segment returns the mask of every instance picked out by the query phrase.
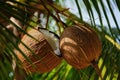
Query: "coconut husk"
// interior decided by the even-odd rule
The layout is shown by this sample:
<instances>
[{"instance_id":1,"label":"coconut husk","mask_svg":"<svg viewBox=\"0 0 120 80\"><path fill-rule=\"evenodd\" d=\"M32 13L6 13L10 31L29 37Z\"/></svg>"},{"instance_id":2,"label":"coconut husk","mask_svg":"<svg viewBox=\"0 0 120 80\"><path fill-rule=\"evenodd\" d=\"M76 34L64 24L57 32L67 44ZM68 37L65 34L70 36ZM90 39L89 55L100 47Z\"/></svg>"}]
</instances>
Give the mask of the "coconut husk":
<instances>
[{"instance_id":1,"label":"coconut husk","mask_svg":"<svg viewBox=\"0 0 120 80\"><path fill-rule=\"evenodd\" d=\"M94 66L100 76L101 76L100 72L98 68L98 66L96 66L95 62L97 61L101 53L101 48L102 48L100 39L99 38L95 31L88 26L83 24L79 24L81 25L74 25L71 27L66 28L62 34L60 38L60 50L63 57L69 64L78 69L82 69L88 67L90 65ZM102 80L102 77L101 78Z\"/></svg>"},{"instance_id":2,"label":"coconut husk","mask_svg":"<svg viewBox=\"0 0 120 80\"><path fill-rule=\"evenodd\" d=\"M31 30L27 33L29 34L33 37L36 39L34 39L27 35L24 35L21 41L26 44L26 46L32 50L32 52L27 49L24 45L20 44L19 47L31 61L32 63L31 65L30 62L28 62L22 54L21 55L19 51L17 54L18 58L19 58L23 65L23 68L28 71L33 72L41 72L41 73L50 71L58 65L60 64L61 60L61 58L60 58L54 54L54 52L49 44L43 35L43 34L38 31L34 29Z\"/></svg>"}]
</instances>

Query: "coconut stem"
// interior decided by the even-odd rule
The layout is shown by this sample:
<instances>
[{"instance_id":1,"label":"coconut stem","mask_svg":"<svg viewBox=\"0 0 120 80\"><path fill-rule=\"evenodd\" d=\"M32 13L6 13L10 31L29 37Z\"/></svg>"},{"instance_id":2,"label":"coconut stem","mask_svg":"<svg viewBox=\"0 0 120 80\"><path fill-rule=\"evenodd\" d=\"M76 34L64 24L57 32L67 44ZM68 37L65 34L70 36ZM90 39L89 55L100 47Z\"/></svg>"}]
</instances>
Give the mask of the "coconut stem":
<instances>
[{"instance_id":1,"label":"coconut stem","mask_svg":"<svg viewBox=\"0 0 120 80\"><path fill-rule=\"evenodd\" d=\"M98 65L95 60L91 62L91 64L96 71L99 76L101 80L103 80L100 69L99 69Z\"/></svg>"}]
</instances>

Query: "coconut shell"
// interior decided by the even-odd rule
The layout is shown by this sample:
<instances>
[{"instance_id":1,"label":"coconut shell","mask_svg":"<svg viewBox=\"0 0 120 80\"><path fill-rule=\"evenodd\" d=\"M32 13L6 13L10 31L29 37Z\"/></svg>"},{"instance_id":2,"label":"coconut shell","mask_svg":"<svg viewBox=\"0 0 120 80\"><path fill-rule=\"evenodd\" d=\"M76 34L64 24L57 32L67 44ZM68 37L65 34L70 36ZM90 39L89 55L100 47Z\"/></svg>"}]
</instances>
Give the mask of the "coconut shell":
<instances>
[{"instance_id":1,"label":"coconut shell","mask_svg":"<svg viewBox=\"0 0 120 80\"><path fill-rule=\"evenodd\" d=\"M60 64L61 60L61 58L60 58L54 54L54 52L49 44L45 38L42 33L34 29L32 29L27 33L29 34L33 37L36 39L34 39L32 38L26 34L27 35L24 35L21 41L30 49L32 50L32 52L25 47L24 45L20 44L19 43L19 47L25 54L30 60L32 63L32 64L26 60L26 58L21 54L19 53L21 52L17 52L17 55L21 62L22 62L23 66L23 67L26 71L35 72L39 72L41 73L50 71L54 68L59 64Z\"/></svg>"},{"instance_id":2,"label":"coconut shell","mask_svg":"<svg viewBox=\"0 0 120 80\"><path fill-rule=\"evenodd\" d=\"M101 51L101 43L99 38L95 31L90 28L87 26L83 24L79 25L75 25L71 27L66 28L62 34L60 40L60 50L63 57L66 61L74 67L78 69L81 69L86 67L90 65L92 61L94 61L95 59L95 61L99 58Z\"/></svg>"}]
</instances>

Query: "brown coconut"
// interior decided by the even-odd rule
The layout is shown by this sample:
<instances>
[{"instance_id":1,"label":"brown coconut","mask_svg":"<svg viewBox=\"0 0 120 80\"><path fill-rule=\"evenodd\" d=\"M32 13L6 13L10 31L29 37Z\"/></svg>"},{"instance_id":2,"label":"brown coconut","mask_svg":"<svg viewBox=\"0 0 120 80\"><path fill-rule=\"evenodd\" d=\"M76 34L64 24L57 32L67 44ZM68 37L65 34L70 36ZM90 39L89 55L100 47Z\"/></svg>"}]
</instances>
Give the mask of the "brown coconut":
<instances>
[{"instance_id":1,"label":"brown coconut","mask_svg":"<svg viewBox=\"0 0 120 80\"><path fill-rule=\"evenodd\" d=\"M101 43L99 38L95 31L88 27L88 25L84 24L78 24L80 25L75 25L71 27L66 28L62 34L60 40L60 50L63 57L69 64L78 69L82 69L88 67L90 65L94 66L98 72L99 76L100 75L100 71L99 70L97 65L96 67L96 63L95 63L99 57L101 53Z\"/></svg>"},{"instance_id":2,"label":"brown coconut","mask_svg":"<svg viewBox=\"0 0 120 80\"><path fill-rule=\"evenodd\" d=\"M55 55L53 50L46 39L45 38L43 34L37 30L33 29L32 29L27 33L29 34L33 37L36 39L34 39L32 38L26 34L27 35L24 35L21 41L29 48L33 51L32 52L26 48L23 44L20 44L19 47L31 61L32 63L32 64L26 60L26 58L21 54L19 53L21 52L17 52L17 55L21 62L22 62L23 66L23 67L26 71L35 72L39 72L41 73L50 71L54 68L59 64L60 64L61 60L61 58L59 58L59 57Z\"/></svg>"}]
</instances>

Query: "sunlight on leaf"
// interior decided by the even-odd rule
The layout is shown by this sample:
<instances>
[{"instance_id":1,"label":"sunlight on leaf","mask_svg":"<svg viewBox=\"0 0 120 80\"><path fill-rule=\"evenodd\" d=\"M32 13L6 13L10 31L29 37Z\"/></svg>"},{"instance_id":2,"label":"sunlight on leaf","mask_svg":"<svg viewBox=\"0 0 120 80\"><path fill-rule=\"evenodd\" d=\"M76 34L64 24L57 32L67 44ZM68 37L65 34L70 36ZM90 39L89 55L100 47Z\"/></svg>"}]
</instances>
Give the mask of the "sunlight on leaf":
<instances>
[{"instance_id":1,"label":"sunlight on leaf","mask_svg":"<svg viewBox=\"0 0 120 80\"><path fill-rule=\"evenodd\" d=\"M105 35L105 38L109 41L115 46L116 46L116 48L120 50L120 44L116 42L110 37L107 35Z\"/></svg>"}]
</instances>

